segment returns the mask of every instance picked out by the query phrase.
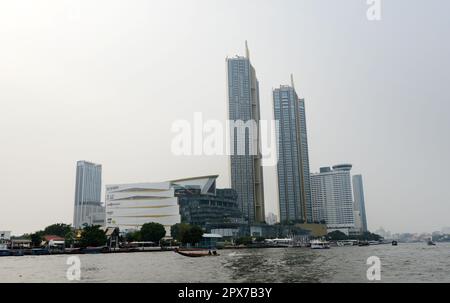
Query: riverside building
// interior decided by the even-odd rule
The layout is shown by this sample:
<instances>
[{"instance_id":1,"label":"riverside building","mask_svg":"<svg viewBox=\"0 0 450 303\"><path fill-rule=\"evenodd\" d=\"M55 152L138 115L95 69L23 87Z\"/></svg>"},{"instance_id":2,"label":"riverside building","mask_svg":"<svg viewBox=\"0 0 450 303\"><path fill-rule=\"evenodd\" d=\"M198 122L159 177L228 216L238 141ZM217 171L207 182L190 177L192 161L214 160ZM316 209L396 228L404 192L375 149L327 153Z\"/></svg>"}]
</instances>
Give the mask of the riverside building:
<instances>
[{"instance_id":1,"label":"riverside building","mask_svg":"<svg viewBox=\"0 0 450 303\"><path fill-rule=\"evenodd\" d=\"M355 221L352 191L352 184L350 172L352 168L351 164L334 165L333 168L327 167L320 168L320 173L311 174L312 201L313 219L316 222L323 222L327 225L328 233L338 229L348 235L355 227Z\"/></svg>"},{"instance_id":2,"label":"riverside building","mask_svg":"<svg viewBox=\"0 0 450 303\"><path fill-rule=\"evenodd\" d=\"M213 223L239 222L243 220L238 206L236 192L228 189L216 189L216 183L217 175L191 178L162 182L106 185L106 227L117 227L123 232L139 230L143 224L153 222L162 224L166 230L166 236L170 236L170 226L183 222L202 226Z\"/></svg>"}]
</instances>

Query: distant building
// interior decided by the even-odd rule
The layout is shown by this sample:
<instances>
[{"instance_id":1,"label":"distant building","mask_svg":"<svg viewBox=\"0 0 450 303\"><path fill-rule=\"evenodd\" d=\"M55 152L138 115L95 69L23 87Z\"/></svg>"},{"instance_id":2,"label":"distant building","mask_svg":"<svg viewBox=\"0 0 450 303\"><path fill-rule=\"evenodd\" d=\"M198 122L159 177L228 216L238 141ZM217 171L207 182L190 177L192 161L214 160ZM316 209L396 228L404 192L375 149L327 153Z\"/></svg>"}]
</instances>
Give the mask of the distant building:
<instances>
[{"instance_id":1,"label":"distant building","mask_svg":"<svg viewBox=\"0 0 450 303\"><path fill-rule=\"evenodd\" d=\"M192 178L164 182L154 183L119 184L106 186L106 227L118 227L122 233L133 230L139 230L143 224L153 222L162 224L166 229L166 236L170 236L170 227L181 222L180 208L178 202L178 198L174 191L182 189L198 191L200 195L215 194L216 182L217 176L208 176L204 177Z\"/></svg>"},{"instance_id":2,"label":"distant building","mask_svg":"<svg viewBox=\"0 0 450 303\"><path fill-rule=\"evenodd\" d=\"M295 89L293 80L291 75L291 86L283 85L273 91L274 112L275 120L279 121L278 138L278 162L277 167L279 198L280 222L283 223L294 222L313 223L312 210L309 159L306 122L305 105L304 100L299 98Z\"/></svg>"},{"instance_id":3,"label":"distant building","mask_svg":"<svg viewBox=\"0 0 450 303\"><path fill-rule=\"evenodd\" d=\"M255 133L252 128L248 128L242 133L235 129L231 130L231 145L232 149L230 158L231 172L231 182L232 188L238 193L238 202L244 217L250 224L257 223L262 223L265 219L262 159L260 151L260 139L259 132ZM255 70L250 61L248 48L246 44L246 57L227 58L228 100L228 108L229 120L234 122L241 121L245 123L255 123L259 128L260 114L259 83L257 79ZM239 154L239 148L244 148L244 154Z\"/></svg>"},{"instance_id":4,"label":"distant building","mask_svg":"<svg viewBox=\"0 0 450 303\"><path fill-rule=\"evenodd\" d=\"M375 234L379 235L384 238L387 239L391 239L392 237L392 235L390 231L386 231L383 227L381 227L373 233L375 233Z\"/></svg>"},{"instance_id":5,"label":"distant building","mask_svg":"<svg viewBox=\"0 0 450 303\"><path fill-rule=\"evenodd\" d=\"M365 205L364 191L362 175L354 175L352 179L353 183L354 202L355 218L356 222L355 223L357 229L361 230L361 232L366 232L368 231L366 214Z\"/></svg>"},{"instance_id":6,"label":"distant building","mask_svg":"<svg viewBox=\"0 0 450 303\"><path fill-rule=\"evenodd\" d=\"M351 178L350 172L352 168L351 164L333 165L333 169L326 167L321 168L319 173L312 174L311 179L313 219L316 222L325 222L329 231L339 230L347 234L355 227L355 222L353 202Z\"/></svg>"},{"instance_id":7,"label":"distant building","mask_svg":"<svg viewBox=\"0 0 450 303\"><path fill-rule=\"evenodd\" d=\"M104 212L105 210L101 202L101 182L102 169L101 165L96 164L85 161L77 161L76 178L76 182L73 226L78 229L83 227L83 225L90 225L94 224L99 225L105 221L100 219L104 217Z\"/></svg>"},{"instance_id":8,"label":"distant building","mask_svg":"<svg viewBox=\"0 0 450 303\"><path fill-rule=\"evenodd\" d=\"M443 234L450 234L450 227L443 227L441 231Z\"/></svg>"},{"instance_id":9,"label":"distant building","mask_svg":"<svg viewBox=\"0 0 450 303\"><path fill-rule=\"evenodd\" d=\"M274 225L278 222L277 215L273 214L275 213L270 212L266 217L266 223L269 225Z\"/></svg>"}]
</instances>

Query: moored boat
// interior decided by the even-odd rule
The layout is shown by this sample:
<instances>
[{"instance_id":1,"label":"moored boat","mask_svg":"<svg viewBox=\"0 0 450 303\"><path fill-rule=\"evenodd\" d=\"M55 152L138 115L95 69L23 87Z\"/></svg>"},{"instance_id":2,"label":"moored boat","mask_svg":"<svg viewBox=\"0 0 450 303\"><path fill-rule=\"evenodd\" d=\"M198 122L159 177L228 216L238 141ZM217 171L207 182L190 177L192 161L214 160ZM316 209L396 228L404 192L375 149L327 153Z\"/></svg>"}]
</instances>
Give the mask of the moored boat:
<instances>
[{"instance_id":1,"label":"moored boat","mask_svg":"<svg viewBox=\"0 0 450 303\"><path fill-rule=\"evenodd\" d=\"M81 252L81 248L65 248L65 253L68 254L80 254Z\"/></svg>"},{"instance_id":2,"label":"moored boat","mask_svg":"<svg viewBox=\"0 0 450 303\"><path fill-rule=\"evenodd\" d=\"M330 247L330 243L327 241L317 240L313 240L309 243L311 243L311 249L329 249Z\"/></svg>"},{"instance_id":3,"label":"moored boat","mask_svg":"<svg viewBox=\"0 0 450 303\"><path fill-rule=\"evenodd\" d=\"M6 244L0 243L0 257L3 256L9 256L11 255L11 251L8 248Z\"/></svg>"},{"instance_id":4,"label":"moored boat","mask_svg":"<svg viewBox=\"0 0 450 303\"><path fill-rule=\"evenodd\" d=\"M103 247L87 247L81 250L81 253L88 254L99 254L106 251L107 249L108 248L101 246Z\"/></svg>"},{"instance_id":5,"label":"moored boat","mask_svg":"<svg viewBox=\"0 0 450 303\"><path fill-rule=\"evenodd\" d=\"M337 246L341 247L346 246L352 246L357 245L357 240L341 240L336 242Z\"/></svg>"},{"instance_id":6,"label":"moored boat","mask_svg":"<svg viewBox=\"0 0 450 303\"><path fill-rule=\"evenodd\" d=\"M46 248L35 248L31 250L31 254L34 255L48 255L50 254L48 249Z\"/></svg>"},{"instance_id":7,"label":"moored boat","mask_svg":"<svg viewBox=\"0 0 450 303\"><path fill-rule=\"evenodd\" d=\"M7 256L11 256L11 251L7 249L0 249L0 257Z\"/></svg>"},{"instance_id":8,"label":"moored boat","mask_svg":"<svg viewBox=\"0 0 450 303\"><path fill-rule=\"evenodd\" d=\"M22 250L12 250L11 253L12 256L24 256L24 251Z\"/></svg>"}]
</instances>

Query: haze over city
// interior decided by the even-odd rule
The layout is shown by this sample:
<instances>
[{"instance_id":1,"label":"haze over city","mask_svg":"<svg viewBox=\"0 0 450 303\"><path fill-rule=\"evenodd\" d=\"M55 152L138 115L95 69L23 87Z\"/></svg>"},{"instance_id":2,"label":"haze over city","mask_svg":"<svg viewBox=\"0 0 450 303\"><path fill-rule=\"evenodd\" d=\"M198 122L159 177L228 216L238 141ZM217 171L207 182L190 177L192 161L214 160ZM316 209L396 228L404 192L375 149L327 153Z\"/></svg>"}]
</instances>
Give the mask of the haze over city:
<instances>
[{"instance_id":1,"label":"haze over city","mask_svg":"<svg viewBox=\"0 0 450 303\"><path fill-rule=\"evenodd\" d=\"M318 172L320 167L344 163L353 163L352 174L363 174L369 229L373 231L381 226L393 232L430 232L449 225L450 195L446 173L449 169L450 94L447 87L450 79L449 3L445 1L383 1L382 21L367 21L365 1L276 1L113 1L54 1L5 2L0 4L0 102L2 106L0 122L0 187L1 195L0 230L11 230L16 234L35 231L55 222L72 223L76 160L87 160L103 165L103 184L161 181L186 177L219 174L219 187L230 187L227 156L176 156L171 153L172 123L179 119L192 121L195 112L201 112L204 118L225 121L227 116L226 71L225 58L245 54L244 41L248 40L251 59L260 82L262 119L273 119L272 89L289 82L290 73L294 74L297 92L305 99L311 172ZM264 172L266 212L277 212L276 167L266 167Z\"/></svg>"}]
</instances>

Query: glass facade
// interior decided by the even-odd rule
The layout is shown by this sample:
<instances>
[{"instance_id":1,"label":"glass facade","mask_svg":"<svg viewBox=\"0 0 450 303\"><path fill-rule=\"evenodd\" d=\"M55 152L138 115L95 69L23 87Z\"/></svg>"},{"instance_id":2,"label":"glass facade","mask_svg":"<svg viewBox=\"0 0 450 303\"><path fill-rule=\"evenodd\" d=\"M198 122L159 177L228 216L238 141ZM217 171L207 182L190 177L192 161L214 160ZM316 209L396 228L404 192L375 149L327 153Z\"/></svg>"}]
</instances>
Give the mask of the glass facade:
<instances>
[{"instance_id":1,"label":"glass facade","mask_svg":"<svg viewBox=\"0 0 450 303\"><path fill-rule=\"evenodd\" d=\"M261 159L258 128L260 119L259 96L259 86L255 70L251 64L249 58L241 57L227 59L228 85L228 96L229 100L228 107L229 121L255 122L256 132L250 127L245 130L245 135L240 137L237 128L230 129L231 139L231 154L230 158L231 172L231 184L233 189L237 192L238 198L238 203L244 218L250 224L257 222L264 222L265 218L264 203L263 173L261 163ZM244 143L245 154L239 154L239 149L243 147Z\"/></svg>"},{"instance_id":2,"label":"glass facade","mask_svg":"<svg viewBox=\"0 0 450 303\"><path fill-rule=\"evenodd\" d=\"M77 163L75 196L74 211L74 220L73 225L75 228L79 228L86 223L88 224L92 222L91 215L98 214L104 213L104 209L101 203L101 179L102 169L101 165L96 164L84 161L78 161Z\"/></svg>"},{"instance_id":3,"label":"glass facade","mask_svg":"<svg viewBox=\"0 0 450 303\"><path fill-rule=\"evenodd\" d=\"M274 109L275 119L279 121L278 138L278 163L277 167L278 179L280 222L284 223L297 221L312 222L312 209L311 200L310 177L309 160L305 109L304 100L298 98L297 94L294 88L290 86L281 86L280 88L273 91Z\"/></svg>"},{"instance_id":4,"label":"glass facade","mask_svg":"<svg viewBox=\"0 0 450 303\"><path fill-rule=\"evenodd\" d=\"M353 179L353 188L355 204L355 210L360 212L361 220L361 228L363 232L367 232L368 231L366 214L365 207L365 203L364 192L362 175L354 175L352 181Z\"/></svg>"},{"instance_id":5,"label":"glass facade","mask_svg":"<svg viewBox=\"0 0 450 303\"><path fill-rule=\"evenodd\" d=\"M178 198L178 202L180 207L181 222L191 224L198 225L202 227L215 224L243 223L242 214L238 204L236 191L232 189L217 189L215 194L201 194L200 190L190 190L176 190L175 194Z\"/></svg>"}]
</instances>

